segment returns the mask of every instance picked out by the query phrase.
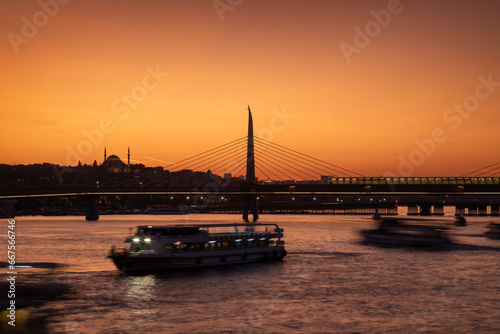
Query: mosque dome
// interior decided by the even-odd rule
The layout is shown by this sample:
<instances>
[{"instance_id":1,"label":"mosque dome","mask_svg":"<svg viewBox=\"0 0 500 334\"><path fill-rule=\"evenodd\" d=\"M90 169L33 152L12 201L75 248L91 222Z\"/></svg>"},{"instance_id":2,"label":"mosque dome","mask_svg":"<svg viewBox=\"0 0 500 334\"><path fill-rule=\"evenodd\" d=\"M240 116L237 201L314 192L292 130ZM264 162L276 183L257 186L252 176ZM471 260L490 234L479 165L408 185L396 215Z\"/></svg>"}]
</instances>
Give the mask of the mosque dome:
<instances>
[{"instance_id":1,"label":"mosque dome","mask_svg":"<svg viewBox=\"0 0 500 334\"><path fill-rule=\"evenodd\" d=\"M110 155L106 160L106 162L111 163L122 163L121 159L118 156L114 155Z\"/></svg>"}]
</instances>

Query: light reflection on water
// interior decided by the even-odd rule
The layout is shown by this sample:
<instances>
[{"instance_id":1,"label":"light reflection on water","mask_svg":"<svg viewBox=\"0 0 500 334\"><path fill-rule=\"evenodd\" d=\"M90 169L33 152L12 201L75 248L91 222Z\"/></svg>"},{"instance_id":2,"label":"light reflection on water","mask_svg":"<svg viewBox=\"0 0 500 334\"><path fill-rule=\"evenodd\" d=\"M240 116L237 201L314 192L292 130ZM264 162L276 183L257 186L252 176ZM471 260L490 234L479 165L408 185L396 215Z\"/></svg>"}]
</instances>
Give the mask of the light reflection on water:
<instances>
[{"instance_id":1,"label":"light reflection on water","mask_svg":"<svg viewBox=\"0 0 500 334\"><path fill-rule=\"evenodd\" d=\"M125 281L127 289L127 297L132 301L136 301L143 302L151 299L154 292L154 289L157 283L156 275L148 275L146 276L131 276L126 278Z\"/></svg>"},{"instance_id":2,"label":"light reflection on water","mask_svg":"<svg viewBox=\"0 0 500 334\"><path fill-rule=\"evenodd\" d=\"M195 271L183 271L160 275L122 276L106 256L112 244L121 247L130 227L145 223L162 224L165 220L176 223L239 222L241 217L226 215L191 215L187 216L103 216L98 223L86 223L82 217L21 217L15 220L19 235L19 261L60 262L66 266L54 271L19 276L27 283L45 281L68 284L72 287L66 298L40 307L51 315L49 326L52 333L128 333L137 332L180 333L216 333L365 332L442 332L446 331L465 332L476 331L493 332L499 329L500 284L498 280L500 242L482 237L486 224L499 218L483 217L469 218L469 225L452 231L454 240L470 246L444 251L438 251L403 248L384 248L360 244L359 230L374 224L365 216L264 216L261 222L275 222L285 229L286 246L289 253L284 262L255 264Z\"/></svg>"}]
</instances>

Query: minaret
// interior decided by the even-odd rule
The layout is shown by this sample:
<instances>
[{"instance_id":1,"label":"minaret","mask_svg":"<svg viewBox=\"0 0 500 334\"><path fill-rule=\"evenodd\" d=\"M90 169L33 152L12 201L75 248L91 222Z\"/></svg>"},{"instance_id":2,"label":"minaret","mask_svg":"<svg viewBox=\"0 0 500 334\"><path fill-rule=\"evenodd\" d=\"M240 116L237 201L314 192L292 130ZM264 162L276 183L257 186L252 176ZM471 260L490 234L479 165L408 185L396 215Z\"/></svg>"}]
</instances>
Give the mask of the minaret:
<instances>
[{"instance_id":1,"label":"minaret","mask_svg":"<svg viewBox=\"0 0 500 334\"><path fill-rule=\"evenodd\" d=\"M107 157L106 148L105 146L104 153L104 162L106 162Z\"/></svg>"},{"instance_id":2,"label":"minaret","mask_svg":"<svg viewBox=\"0 0 500 334\"><path fill-rule=\"evenodd\" d=\"M128 163L128 166L130 166L130 147L128 147L128 161L127 159Z\"/></svg>"}]
</instances>

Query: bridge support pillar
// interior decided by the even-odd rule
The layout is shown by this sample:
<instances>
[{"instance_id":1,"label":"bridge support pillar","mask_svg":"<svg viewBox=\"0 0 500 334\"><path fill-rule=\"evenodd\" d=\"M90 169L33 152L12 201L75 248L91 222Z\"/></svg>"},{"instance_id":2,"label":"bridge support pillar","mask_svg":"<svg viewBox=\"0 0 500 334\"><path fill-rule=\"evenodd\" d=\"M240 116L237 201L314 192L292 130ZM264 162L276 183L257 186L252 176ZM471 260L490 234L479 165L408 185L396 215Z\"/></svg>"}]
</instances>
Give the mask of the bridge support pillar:
<instances>
[{"instance_id":1,"label":"bridge support pillar","mask_svg":"<svg viewBox=\"0 0 500 334\"><path fill-rule=\"evenodd\" d=\"M433 215L444 215L444 206L442 205L434 205Z\"/></svg>"},{"instance_id":2,"label":"bridge support pillar","mask_svg":"<svg viewBox=\"0 0 500 334\"><path fill-rule=\"evenodd\" d=\"M253 216L253 221L255 222L258 220L259 216L258 211L257 200L255 195L247 195L246 197L245 195L244 206L243 215L243 219L245 222L249 222L249 212L252 212Z\"/></svg>"},{"instance_id":3,"label":"bridge support pillar","mask_svg":"<svg viewBox=\"0 0 500 334\"><path fill-rule=\"evenodd\" d=\"M465 207L460 205L456 205L455 210L455 215L464 215L465 213Z\"/></svg>"},{"instance_id":4,"label":"bridge support pillar","mask_svg":"<svg viewBox=\"0 0 500 334\"><path fill-rule=\"evenodd\" d=\"M477 215L478 213L478 206L476 205L472 205L468 207L468 211L467 214L470 215Z\"/></svg>"},{"instance_id":5,"label":"bridge support pillar","mask_svg":"<svg viewBox=\"0 0 500 334\"><path fill-rule=\"evenodd\" d=\"M419 214L419 210L418 206L408 206L407 213L407 215L417 215Z\"/></svg>"},{"instance_id":6,"label":"bridge support pillar","mask_svg":"<svg viewBox=\"0 0 500 334\"><path fill-rule=\"evenodd\" d=\"M87 203L86 220L89 221L97 221L99 218L99 200L98 196L88 196L87 199Z\"/></svg>"},{"instance_id":7,"label":"bridge support pillar","mask_svg":"<svg viewBox=\"0 0 500 334\"><path fill-rule=\"evenodd\" d=\"M497 205L492 205L491 208L491 215L494 216L499 216L500 214L499 206Z\"/></svg>"},{"instance_id":8,"label":"bridge support pillar","mask_svg":"<svg viewBox=\"0 0 500 334\"><path fill-rule=\"evenodd\" d=\"M424 216L428 216L431 215L431 206L429 205L424 205L420 206L420 215Z\"/></svg>"}]
</instances>

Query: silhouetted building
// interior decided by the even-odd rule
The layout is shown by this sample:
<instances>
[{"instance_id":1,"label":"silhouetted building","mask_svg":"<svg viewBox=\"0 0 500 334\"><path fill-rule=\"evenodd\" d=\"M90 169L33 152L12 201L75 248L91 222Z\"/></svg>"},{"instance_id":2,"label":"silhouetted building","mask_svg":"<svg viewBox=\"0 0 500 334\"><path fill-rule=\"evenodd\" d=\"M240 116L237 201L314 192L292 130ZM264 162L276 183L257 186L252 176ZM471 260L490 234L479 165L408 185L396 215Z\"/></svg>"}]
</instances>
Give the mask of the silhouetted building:
<instances>
[{"instance_id":1,"label":"silhouetted building","mask_svg":"<svg viewBox=\"0 0 500 334\"><path fill-rule=\"evenodd\" d=\"M128 148L128 160L126 165L117 155L111 155L107 158L106 147L104 150L104 159L105 159L102 165L101 165L105 170L106 172L111 173L126 173L131 172L130 163L130 148Z\"/></svg>"}]
</instances>

